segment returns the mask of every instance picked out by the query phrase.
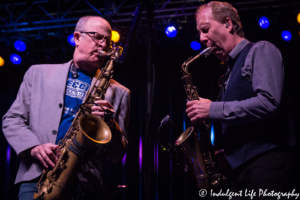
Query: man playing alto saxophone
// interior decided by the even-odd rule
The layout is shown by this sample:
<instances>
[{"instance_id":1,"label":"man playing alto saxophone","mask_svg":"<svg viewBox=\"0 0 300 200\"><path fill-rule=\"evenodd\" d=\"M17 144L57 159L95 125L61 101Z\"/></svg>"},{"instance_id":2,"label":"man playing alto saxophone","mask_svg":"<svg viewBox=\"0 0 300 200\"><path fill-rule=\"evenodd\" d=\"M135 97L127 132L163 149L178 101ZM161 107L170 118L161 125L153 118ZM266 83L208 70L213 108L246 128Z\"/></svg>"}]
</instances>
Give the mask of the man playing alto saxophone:
<instances>
[{"instance_id":1,"label":"man playing alto saxophone","mask_svg":"<svg viewBox=\"0 0 300 200\"><path fill-rule=\"evenodd\" d=\"M24 76L24 80L20 87L16 100L3 118L3 131L8 141L20 158L20 164L15 183L20 183L19 199L33 199L33 195L37 190L36 186L44 167L52 169L55 165L60 155L60 151L57 144L59 140L63 138L74 118L97 70L101 68L105 63L105 57L99 55L99 51L106 51L110 48L111 28L108 22L104 18L93 16L87 16L79 19L74 32L74 38L76 46L72 60L68 63L51 65L49 64L31 66ZM116 114L106 121L109 127L114 127L117 123L120 128L112 132L112 140L107 144L97 146L97 149L90 160L82 166L81 172L77 174L77 180L72 191L68 197L70 199L104 199L104 182L106 162L107 158L113 162L117 162L121 160L125 153L127 145L127 131L129 114L130 94L129 90L112 79L104 100L97 100L92 108L92 114L104 119L104 108Z\"/></svg>"},{"instance_id":2,"label":"man playing alto saxophone","mask_svg":"<svg viewBox=\"0 0 300 200\"><path fill-rule=\"evenodd\" d=\"M278 192L290 191L294 187L292 179L295 171L294 151L291 147L295 144L292 133L285 129L284 122L279 114L283 111L282 107L283 103L282 98L284 78L284 70L280 51L271 43L264 41L254 43L250 43L244 36L240 19L236 9L226 2L220 2L214 1L207 4L201 5L196 12L197 29L200 37L200 41L205 45L212 48L212 53L227 65L227 72L223 81L220 97L218 102L213 102L207 99L201 98L198 100L187 102L187 114L193 123L203 120L218 121L222 122L222 127L223 145L226 157L233 170L233 174L231 184L231 191L252 190L258 193L259 189L267 190Z\"/></svg>"}]
</instances>

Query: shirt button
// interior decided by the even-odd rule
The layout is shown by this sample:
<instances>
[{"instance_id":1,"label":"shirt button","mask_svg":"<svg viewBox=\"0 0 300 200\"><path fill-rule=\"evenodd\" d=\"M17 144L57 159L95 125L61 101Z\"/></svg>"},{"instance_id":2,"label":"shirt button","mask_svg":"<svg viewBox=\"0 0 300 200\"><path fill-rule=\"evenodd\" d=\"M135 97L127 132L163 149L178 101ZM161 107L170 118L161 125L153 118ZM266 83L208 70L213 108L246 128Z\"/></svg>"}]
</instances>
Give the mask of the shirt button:
<instances>
[{"instance_id":1,"label":"shirt button","mask_svg":"<svg viewBox=\"0 0 300 200\"><path fill-rule=\"evenodd\" d=\"M63 106L61 102L59 105L59 108L63 108L61 107Z\"/></svg>"},{"instance_id":2,"label":"shirt button","mask_svg":"<svg viewBox=\"0 0 300 200\"><path fill-rule=\"evenodd\" d=\"M53 135L56 135L57 133L56 129L55 131L54 129L52 132Z\"/></svg>"}]
</instances>

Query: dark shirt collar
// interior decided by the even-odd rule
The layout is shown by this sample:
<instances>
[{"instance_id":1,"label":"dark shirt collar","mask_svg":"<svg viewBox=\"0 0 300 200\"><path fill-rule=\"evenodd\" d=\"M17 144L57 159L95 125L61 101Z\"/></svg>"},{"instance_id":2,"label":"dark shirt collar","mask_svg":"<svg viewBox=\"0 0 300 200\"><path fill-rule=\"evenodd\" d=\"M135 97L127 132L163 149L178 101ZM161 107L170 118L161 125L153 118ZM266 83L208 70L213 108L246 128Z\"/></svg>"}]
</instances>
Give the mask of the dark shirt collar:
<instances>
[{"instance_id":1,"label":"dark shirt collar","mask_svg":"<svg viewBox=\"0 0 300 200\"><path fill-rule=\"evenodd\" d=\"M230 66L231 66L230 63L236 59L236 58L239 54L249 42L248 40L244 39L240 42L239 42L229 54L229 55L226 61L229 65Z\"/></svg>"},{"instance_id":2,"label":"dark shirt collar","mask_svg":"<svg viewBox=\"0 0 300 200\"><path fill-rule=\"evenodd\" d=\"M242 50L249 42L248 40L244 39L242 41L241 39L241 43L240 41L229 54L229 56L233 59L235 59Z\"/></svg>"}]
</instances>

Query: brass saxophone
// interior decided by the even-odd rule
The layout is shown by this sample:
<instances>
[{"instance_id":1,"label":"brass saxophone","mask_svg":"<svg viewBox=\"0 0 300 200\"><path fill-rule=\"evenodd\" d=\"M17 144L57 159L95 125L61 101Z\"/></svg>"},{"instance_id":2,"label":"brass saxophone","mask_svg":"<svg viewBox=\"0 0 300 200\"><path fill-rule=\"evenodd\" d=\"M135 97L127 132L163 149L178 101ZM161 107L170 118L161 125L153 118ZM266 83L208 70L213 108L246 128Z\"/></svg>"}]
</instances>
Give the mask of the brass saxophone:
<instances>
[{"instance_id":1,"label":"brass saxophone","mask_svg":"<svg viewBox=\"0 0 300 200\"><path fill-rule=\"evenodd\" d=\"M58 199L63 199L67 189L75 178L77 173L82 165L92 153L92 150L97 143L104 144L108 143L112 137L110 129L103 120L91 114L91 108L94 104L94 100L103 100L105 96L106 91L110 84L110 80L113 75L114 61L116 61L122 53L123 48L119 46L111 48L108 52L98 52L102 56L106 56L110 58L102 70L98 70L95 76L96 80L92 85L88 93L71 125L64 138L58 144L61 151L61 154L54 168L50 171L44 169L37 186L39 192L34 194L34 199L43 199L47 200Z\"/></svg>"},{"instance_id":2,"label":"brass saxophone","mask_svg":"<svg viewBox=\"0 0 300 200\"><path fill-rule=\"evenodd\" d=\"M215 154L213 150L207 125L205 121L201 121L200 123L195 124L184 131L177 139L174 146L182 149L186 156L188 161L188 167L192 170L195 177L197 181L198 188L210 189L211 188L218 188L222 186L222 184L226 178L220 171L218 164L217 165ZM196 86L193 85L191 73L189 73L188 68L191 63L197 59L203 56L208 56L211 52L212 48L208 47L200 53L194 57L189 59L182 64L181 70L183 75L182 78L186 81L184 87L188 100L190 101L199 99L199 97Z\"/></svg>"}]
</instances>

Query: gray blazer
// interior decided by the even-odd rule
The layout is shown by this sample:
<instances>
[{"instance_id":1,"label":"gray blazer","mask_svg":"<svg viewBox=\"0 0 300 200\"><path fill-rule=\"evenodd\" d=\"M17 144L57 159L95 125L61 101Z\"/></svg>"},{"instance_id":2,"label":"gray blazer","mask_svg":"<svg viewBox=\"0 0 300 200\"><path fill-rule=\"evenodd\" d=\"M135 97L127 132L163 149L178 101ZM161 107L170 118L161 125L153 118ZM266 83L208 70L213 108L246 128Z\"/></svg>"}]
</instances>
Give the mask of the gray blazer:
<instances>
[{"instance_id":1,"label":"gray blazer","mask_svg":"<svg viewBox=\"0 0 300 200\"><path fill-rule=\"evenodd\" d=\"M9 143L20 157L20 164L15 183L32 180L42 174L43 167L39 160L36 160L29 156L24 157L19 155L25 150L35 146L47 143L55 143L60 122L62 115L66 85L71 61L63 64L52 64L34 65L29 68L25 75L16 99L9 110L3 117L3 132ZM127 130L129 117L130 91L126 88L115 81L111 79L111 84L107 91L105 99L109 101L113 105L115 112L115 119L122 131L123 137L127 140Z\"/></svg>"}]
</instances>

